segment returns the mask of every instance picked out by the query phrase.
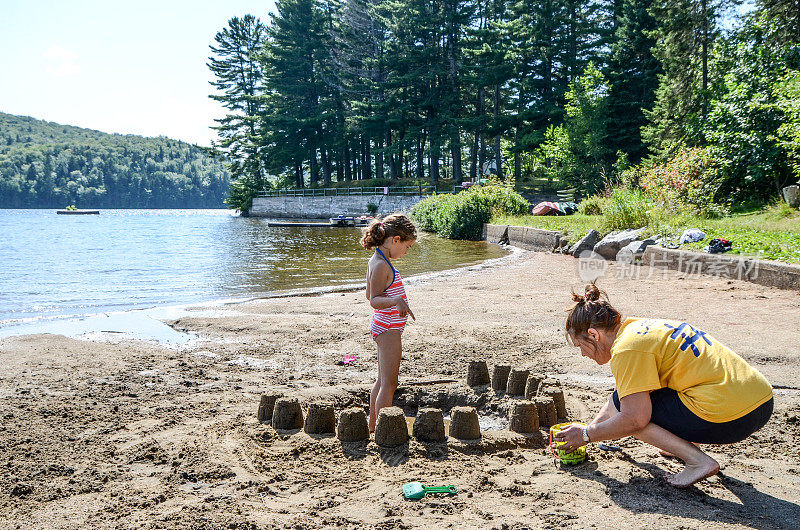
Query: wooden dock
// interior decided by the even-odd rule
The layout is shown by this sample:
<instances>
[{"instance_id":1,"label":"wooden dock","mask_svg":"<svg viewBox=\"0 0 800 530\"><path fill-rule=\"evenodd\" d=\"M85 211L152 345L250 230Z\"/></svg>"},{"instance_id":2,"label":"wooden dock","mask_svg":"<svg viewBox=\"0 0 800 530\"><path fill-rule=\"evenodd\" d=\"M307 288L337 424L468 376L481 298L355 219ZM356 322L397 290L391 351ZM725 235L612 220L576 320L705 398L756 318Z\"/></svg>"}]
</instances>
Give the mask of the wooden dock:
<instances>
[{"instance_id":1,"label":"wooden dock","mask_svg":"<svg viewBox=\"0 0 800 530\"><path fill-rule=\"evenodd\" d=\"M345 216L330 218L328 222L282 221L270 221L266 224L270 227L362 227L367 225L373 218Z\"/></svg>"},{"instance_id":2,"label":"wooden dock","mask_svg":"<svg viewBox=\"0 0 800 530\"><path fill-rule=\"evenodd\" d=\"M270 221L267 223L268 227L331 227L336 225L332 225L328 222L276 222Z\"/></svg>"}]
</instances>

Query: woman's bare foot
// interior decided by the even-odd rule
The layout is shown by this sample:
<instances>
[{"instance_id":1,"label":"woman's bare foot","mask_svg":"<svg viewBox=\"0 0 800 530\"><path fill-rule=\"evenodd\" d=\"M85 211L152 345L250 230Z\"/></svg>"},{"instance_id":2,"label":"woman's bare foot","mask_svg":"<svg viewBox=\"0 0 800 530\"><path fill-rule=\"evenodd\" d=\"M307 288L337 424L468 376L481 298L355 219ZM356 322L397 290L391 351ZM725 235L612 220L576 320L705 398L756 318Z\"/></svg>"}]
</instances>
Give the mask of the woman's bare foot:
<instances>
[{"instance_id":1,"label":"woman's bare foot","mask_svg":"<svg viewBox=\"0 0 800 530\"><path fill-rule=\"evenodd\" d=\"M669 484L677 488L687 488L696 483L715 474L719 471L719 464L712 458L704 454L704 458L696 463L687 464L683 471L673 475L667 475L666 479Z\"/></svg>"}]
</instances>

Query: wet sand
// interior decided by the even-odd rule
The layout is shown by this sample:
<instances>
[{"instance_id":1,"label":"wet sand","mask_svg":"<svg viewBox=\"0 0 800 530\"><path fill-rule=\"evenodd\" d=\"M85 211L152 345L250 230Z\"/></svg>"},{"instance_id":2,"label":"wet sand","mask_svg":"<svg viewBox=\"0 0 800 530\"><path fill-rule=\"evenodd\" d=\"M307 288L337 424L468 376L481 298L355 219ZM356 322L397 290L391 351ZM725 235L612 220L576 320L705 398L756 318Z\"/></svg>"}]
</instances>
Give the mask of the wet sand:
<instances>
[{"instance_id":1,"label":"wet sand","mask_svg":"<svg viewBox=\"0 0 800 530\"><path fill-rule=\"evenodd\" d=\"M175 329L198 334L199 339L175 347L111 337L106 342L78 340L56 335L32 335L0 339L0 528L569 528L792 528L800 518L800 330L799 293L711 277L689 277L662 271L641 279L618 278L613 263L599 283L625 315L681 319L709 332L761 370L776 387L776 411L766 428L741 443L708 450L722 465L722 473L684 491L670 488L661 476L680 469L680 463L659 456L656 450L630 438L618 442L622 452L604 452L590 445L590 461L573 468L560 468L543 447L523 447L505 433L487 432L482 442L426 445L413 441L399 449L385 450L373 444L340 444L336 438L277 432L255 418L262 390L277 390L306 399L325 395L341 408L363 398L375 375L375 349L368 333L369 307L362 291L250 301L211 315L206 311L171 322ZM494 264L409 282L407 290L417 321L407 325L400 383L465 378L468 361L477 359L543 371L563 383L570 419L589 421L614 387L610 373L565 344L562 329L570 289L583 290L574 258L525 252ZM400 495L402 483L456 484L459 495L405 502ZM355 364L341 365L344 354L356 354Z\"/></svg>"}]
</instances>

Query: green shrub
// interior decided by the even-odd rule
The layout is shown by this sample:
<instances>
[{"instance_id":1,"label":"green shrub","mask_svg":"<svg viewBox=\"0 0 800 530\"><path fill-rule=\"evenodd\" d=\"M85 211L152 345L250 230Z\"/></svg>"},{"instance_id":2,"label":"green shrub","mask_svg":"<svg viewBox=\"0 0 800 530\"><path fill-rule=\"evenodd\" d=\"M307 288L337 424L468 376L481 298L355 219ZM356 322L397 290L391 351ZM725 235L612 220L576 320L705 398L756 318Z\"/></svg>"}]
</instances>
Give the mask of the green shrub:
<instances>
[{"instance_id":1,"label":"green shrub","mask_svg":"<svg viewBox=\"0 0 800 530\"><path fill-rule=\"evenodd\" d=\"M610 199L601 195L594 195L582 200L578 206L578 213L585 215L602 215L610 203Z\"/></svg>"},{"instance_id":2,"label":"green shrub","mask_svg":"<svg viewBox=\"0 0 800 530\"><path fill-rule=\"evenodd\" d=\"M439 205L448 195L433 194L417 203L412 208L411 213L419 229L430 232L435 232L435 222Z\"/></svg>"},{"instance_id":3,"label":"green shrub","mask_svg":"<svg viewBox=\"0 0 800 530\"><path fill-rule=\"evenodd\" d=\"M727 213L725 206L715 203L716 183L720 182L721 163L712 148L683 148L672 158L663 164L658 164L641 170L639 179L641 187L652 196L656 197L666 204L691 207L696 213L708 218L717 218Z\"/></svg>"},{"instance_id":4,"label":"green shrub","mask_svg":"<svg viewBox=\"0 0 800 530\"><path fill-rule=\"evenodd\" d=\"M412 209L412 215L422 230L433 232L450 239L465 239L476 240L481 238L483 224L489 222L494 215L519 215L528 211L529 205L527 201L511 189L504 186L479 186L456 194L434 195L419 202Z\"/></svg>"}]
</instances>

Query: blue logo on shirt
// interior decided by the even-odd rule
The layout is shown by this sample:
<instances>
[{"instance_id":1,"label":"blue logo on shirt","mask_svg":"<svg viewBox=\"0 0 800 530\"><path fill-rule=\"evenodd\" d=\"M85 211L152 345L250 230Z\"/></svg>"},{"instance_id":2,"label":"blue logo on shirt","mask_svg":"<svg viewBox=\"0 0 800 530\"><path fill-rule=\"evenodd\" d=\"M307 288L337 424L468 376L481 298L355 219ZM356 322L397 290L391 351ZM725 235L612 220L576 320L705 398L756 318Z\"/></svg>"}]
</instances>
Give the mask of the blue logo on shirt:
<instances>
[{"instance_id":1,"label":"blue logo on shirt","mask_svg":"<svg viewBox=\"0 0 800 530\"><path fill-rule=\"evenodd\" d=\"M678 337L682 338L683 342L680 347L681 351L685 351L690 348L695 357L699 357L700 352L695 344L699 339L705 341L709 346L713 343L706 337L706 333L686 323L682 323L675 327L665 323L666 328L675 330L670 335L670 339L678 339ZM688 334L692 332L692 336Z\"/></svg>"}]
</instances>

